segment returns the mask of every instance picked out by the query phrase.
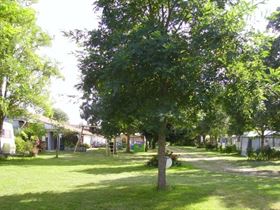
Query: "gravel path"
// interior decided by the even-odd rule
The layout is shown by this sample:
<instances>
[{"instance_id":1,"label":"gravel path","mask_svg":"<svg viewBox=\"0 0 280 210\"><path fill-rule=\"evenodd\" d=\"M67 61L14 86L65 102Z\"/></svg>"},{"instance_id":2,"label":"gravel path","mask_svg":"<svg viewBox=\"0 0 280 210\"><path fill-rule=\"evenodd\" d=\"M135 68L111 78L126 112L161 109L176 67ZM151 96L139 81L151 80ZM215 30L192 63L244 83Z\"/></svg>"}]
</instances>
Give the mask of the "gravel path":
<instances>
[{"instance_id":1,"label":"gravel path","mask_svg":"<svg viewBox=\"0 0 280 210\"><path fill-rule=\"evenodd\" d=\"M227 159L227 157L223 156L214 156L212 157L206 154L197 153L192 150L184 149L186 148L182 149L175 147L169 147L168 150L170 150L177 154L180 154L180 158L181 160L189 163L195 167L203 169L210 171L216 172L237 173L243 175L255 176L268 177L280 177L280 170L266 170L248 166L238 166L238 164L234 164L234 160L230 159L232 160Z\"/></svg>"}]
</instances>

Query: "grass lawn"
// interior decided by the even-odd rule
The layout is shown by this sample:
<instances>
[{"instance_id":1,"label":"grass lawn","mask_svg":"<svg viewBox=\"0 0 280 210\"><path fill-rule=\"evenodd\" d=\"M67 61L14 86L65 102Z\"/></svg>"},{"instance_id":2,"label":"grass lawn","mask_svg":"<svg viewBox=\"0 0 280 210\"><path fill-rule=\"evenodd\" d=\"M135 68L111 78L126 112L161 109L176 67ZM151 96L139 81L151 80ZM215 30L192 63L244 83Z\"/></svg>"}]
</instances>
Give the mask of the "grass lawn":
<instances>
[{"instance_id":1,"label":"grass lawn","mask_svg":"<svg viewBox=\"0 0 280 210\"><path fill-rule=\"evenodd\" d=\"M182 167L173 168L168 170L168 177L169 189L158 193L155 188L157 169L147 168L144 164L152 153L127 154L121 153L115 157L106 157L103 150L84 153L62 153L59 159L54 158L55 154L48 153L35 158L29 158L25 159L15 158L0 161L0 209L30 209L34 210L43 209L52 210L73 209L122 209L126 210L137 209L213 209L280 209L280 177L271 178L248 176L218 172L213 172L196 168L188 163L184 163Z\"/></svg>"},{"instance_id":2,"label":"grass lawn","mask_svg":"<svg viewBox=\"0 0 280 210\"><path fill-rule=\"evenodd\" d=\"M183 154L195 155L212 158L218 162L217 160L220 160L227 163L237 167L240 167L247 168L247 167L258 170L263 170L280 171L280 161L261 161L249 160L245 157L243 157L235 153L228 154L219 152L217 151L206 151L205 148L185 147L177 147L181 150L185 151L185 153Z\"/></svg>"}]
</instances>

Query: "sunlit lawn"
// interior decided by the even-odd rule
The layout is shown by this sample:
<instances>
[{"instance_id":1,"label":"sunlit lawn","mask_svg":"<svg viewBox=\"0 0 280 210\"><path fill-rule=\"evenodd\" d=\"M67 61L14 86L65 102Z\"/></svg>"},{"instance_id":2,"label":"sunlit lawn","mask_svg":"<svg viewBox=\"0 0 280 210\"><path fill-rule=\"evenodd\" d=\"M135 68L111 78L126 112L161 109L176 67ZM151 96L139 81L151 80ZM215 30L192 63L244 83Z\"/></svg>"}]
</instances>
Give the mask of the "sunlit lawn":
<instances>
[{"instance_id":1,"label":"sunlit lawn","mask_svg":"<svg viewBox=\"0 0 280 210\"><path fill-rule=\"evenodd\" d=\"M225 162L234 166L243 167L249 167L253 169L264 170L280 171L280 161L261 161L249 160L245 157L240 156L236 153L227 154L225 153L221 153L217 151L206 151L205 148L185 147L174 147L179 149L185 151L185 154L195 155L199 155L205 157L209 157L215 159L223 160Z\"/></svg>"},{"instance_id":2,"label":"sunlit lawn","mask_svg":"<svg viewBox=\"0 0 280 210\"><path fill-rule=\"evenodd\" d=\"M168 169L168 182L170 186L168 190L161 192L157 192L155 187L157 171L156 169L147 168L144 164L149 157L150 153L127 154L121 153L116 157L106 157L103 150L84 153L65 153L55 160L54 154L47 154L34 158L22 160L18 159L0 160L0 209L45 209L49 210L74 209L122 209L126 210L135 209L250 209L280 209L280 178L262 178L222 173L215 173L198 169L186 164L181 167Z\"/></svg>"}]
</instances>

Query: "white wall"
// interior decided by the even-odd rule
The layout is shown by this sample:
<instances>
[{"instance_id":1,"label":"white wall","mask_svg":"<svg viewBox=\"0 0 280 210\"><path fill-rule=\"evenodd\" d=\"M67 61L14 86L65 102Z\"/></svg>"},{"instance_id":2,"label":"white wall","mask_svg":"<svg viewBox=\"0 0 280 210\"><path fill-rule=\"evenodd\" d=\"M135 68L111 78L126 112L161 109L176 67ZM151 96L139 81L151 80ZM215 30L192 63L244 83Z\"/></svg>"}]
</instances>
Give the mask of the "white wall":
<instances>
[{"instance_id":1,"label":"white wall","mask_svg":"<svg viewBox=\"0 0 280 210\"><path fill-rule=\"evenodd\" d=\"M106 138L100 135L93 135L91 141L91 145L95 146L104 145L106 144L107 140Z\"/></svg>"},{"instance_id":2,"label":"white wall","mask_svg":"<svg viewBox=\"0 0 280 210\"><path fill-rule=\"evenodd\" d=\"M92 136L88 135L83 135L83 143L90 145L91 145L92 141Z\"/></svg>"}]
</instances>

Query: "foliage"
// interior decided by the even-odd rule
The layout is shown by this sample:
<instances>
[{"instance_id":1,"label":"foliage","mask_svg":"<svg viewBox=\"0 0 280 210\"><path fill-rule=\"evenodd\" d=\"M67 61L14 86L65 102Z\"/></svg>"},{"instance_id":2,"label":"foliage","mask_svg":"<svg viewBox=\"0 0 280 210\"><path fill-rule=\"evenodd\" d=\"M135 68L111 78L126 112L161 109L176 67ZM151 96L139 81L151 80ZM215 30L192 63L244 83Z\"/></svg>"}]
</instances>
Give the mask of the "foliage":
<instances>
[{"instance_id":1,"label":"foliage","mask_svg":"<svg viewBox=\"0 0 280 210\"><path fill-rule=\"evenodd\" d=\"M207 106L212 96L220 91L219 87L224 79L224 71L228 65L232 63L235 57L239 53L245 21L244 17L255 7L246 1L239 1L233 5L229 0L222 1L194 0L186 1L180 0L172 1L168 0L146 1L123 1L99 0L95 4L102 12L101 21L98 29L85 33L78 30L69 34L76 40L83 40L79 42L85 49L80 55L80 68L82 75L82 83L78 86L83 92L84 103L82 107L85 119L100 126L111 135L115 135L125 129L125 133L138 128L142 124L149 131L155 132L158 137L159 153L159 188L165 188L165 177L164 160L167 129L167 124L176 121L182 121L186 113L196 113L198 109Z\"/></svg>"},{"instance_id":2,"label":"foliage","mask_svg":"<svg viewBox=\"0 0 280 210\"><path fill-rule=\"evenodd\" d=\"M58 108L53 108L53 112L52 119L53 119L59 122L67 122L69 121L69 117L68 117L67 113L66 113L62 110Z\"/></svg>"},{"instance_id":3,"label":"foliage","mask_svg":"<svg viewBox=\"0 0 280 210\"><path fill-rule=\"evenodd\" d=\"M207 151L210 150L216 150L217 148L217 144L214 144L210 142L207 142L205 145L205 147Z\"/></svg>"},{"instance_id":4,"label":"foliage","mask_svg":"<svg viewBox=\"0 0 280 210\"><path fill-rule=\"evenodd\" d=\"M236 153L237 151L236 145L232 144L234 145L226 145L224 149L223 149L221 145L219 149L221 153Z\"/></svg>"},{"instance_id":5,"label":"foliage","mask_svg":"<svg viewBox=\"0 0 280 210\"><path fill-rule=\"evenodd\" d=\"M43 151L45 148L45 144L40 140L42 136L45 136L46 132L44 125L45 124L39 123L28 123L20 132L16 137L16 149L19 154L25 155L29 154L30 155L37 155L38 151Z\"/></svg>"},{"instance_id":6,"label":"foliage","mask_svg":"<svg viewBox=\"0 0 280 210\"><path fill-rule=\"evenodd\" d=\"M86 143L81 144L78 146L83 147L86 149L89 149L90 147L90 145Z\"/></svg>"},{"instance_id":7,"label":"foliage","mask_svg":"<svg viewBox=\"0 0 280 210\"><path fill-rule=\"evenodd\" d=\"M29 140L34 142L39 140L43 137L41 136L45 136L46 132L46 131L45 127L43 123L28 123L21 131L19 134L25 141Z\"/></svg>"},{"instance_id":8,"label":"foliage","mask_svg":"<svg viewBox=\"0 0 280 210\"><path fill-rule=\"evenodd\" d=\"M228 71L224 101L224 106L226 111L230 117L230 129L232 134L240 135L247 130L256 130L262 133L267 129L274 130L279 130L280 108L280 91L279 87L280 82L279 59L279 36L276 31L279 31L279 7L269 19L268 28L273 30L276 36L274 38L264 34L250 32L247 37L248 41L244 46L243 53L239 56L234 65L229 66L230 71Z\"/></svg>"},{"instance_id":9,"label":"foliage","mask_svg":"<svg viewBox=\"0 0 280 210\"><path fill-rule=\"evenodd\" d=\"M181 164L181 161L178 160L179 156L179 155L174 154L172 151L168 152L170 151L166 151L166 153L165 157L167 157L171 158L172 162L172 166L181 166L182 162ZM154 167L158 167L158 155L153 155L151 159L146 163L148 167L149 166Z\"/></svg>"},{"instance_id":10,"label":"foliage","mask_svg":"<svg viewBox=\"0 0 280 210\"><path fill-rule=\"evenodd\" d=\"M20 136L16 136L15 139L16 148L16 152L19 154L24 154L26 150L26 143Z\"/></svg>"},{"instance_id":11,"label":"foliage","mask_svg":"<svg viewBox=\"0 0 280 210\"><path fill-rule=\"evenodd\" d=\"M76 144L78 139L77 134L77 133L69 131L64 131L61 140L64 145L68 147L75 147Z\"/></svg>"},{"instance_id":12,"label":"foliage","mask_svg":"<svg viewBox=\"0 0 280 210\"><path fill-rule=\"evenodd\" d=\"M34 154L34 148L36 148L36 143L32 142L34 141L28 140L26 141L21 138L23 137L18 136L15 138L16 150L17 154L22 155L29 155L33 156Z\"/></svg>"},{"instance_id":13,"label":"foliage","mask_svg":"<svg viewBox=\"0 0 280 210\"><path fill-rule=\"evenodd\" d=\"M280 47L280 38L279 34L273 39L272 44L270 50L269 56L267 57L266 61L269 66L276 67L280 67L280 61L279 57ZM268 29L272 29L275 32L279 32L280 30L280 8L279 6L273 14L269 17L269 23L267 27Z\"/></svg>"},{"instance_id":14,"label":"foliage","mask_svg":"<svg viewBox=\"0 0 280 210\"><path fill-rule=\"evenodd\" d=\"M226 111L230 117L230 128L233 134L241 135L244 131L253 129L262 133L266 130L275 128L275 126L279 121L279 109L280 105L279 100L279 88L280 75L277 69L267 66L266 59L269 52L268 50L270 45L270 37L256 33L250 38L250 42L246 46L242 55L237 59L235 63L229 67L228 75L228 79L224 95L224 106Z\"/></svg>"},{"instance_id":15,"label":"foliage","mask_svg":"<svg viewBox=\"0 0 280 210\"><path fill-rule=\"evenodd\" d=\"M263 147L265 148L261 148L255 151L252 151L252 149L248 149L247 154L249 160L267 161L272 160L280 160L280 150L276 150L275 148L272 148L268 146Z\"/></svg>"},{"instance_id":16,"label":"foliage","mask_svg":"<svg viewBox=\"0 0 280 210\"><path fill-rule=\"evenodd\" d=\"M30 109L42 113L43 110L48 111L50 106L48 98L48 91L46 88L49 83L52 76L58 75L58 70L49 59L41 57L37 51L42 47L50 44L50 38L40 27L36 25L36 19L35 12L31 7L27 1L23 0L19 1L15 0L0 0L0 63L1 61L0 70L0 133L2 130L3 118L8 117L20 116L27 114L27 110Z\"/></svg>"}]
</instances>

